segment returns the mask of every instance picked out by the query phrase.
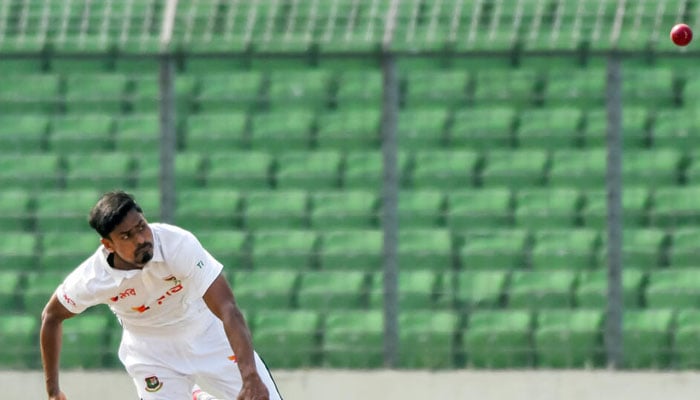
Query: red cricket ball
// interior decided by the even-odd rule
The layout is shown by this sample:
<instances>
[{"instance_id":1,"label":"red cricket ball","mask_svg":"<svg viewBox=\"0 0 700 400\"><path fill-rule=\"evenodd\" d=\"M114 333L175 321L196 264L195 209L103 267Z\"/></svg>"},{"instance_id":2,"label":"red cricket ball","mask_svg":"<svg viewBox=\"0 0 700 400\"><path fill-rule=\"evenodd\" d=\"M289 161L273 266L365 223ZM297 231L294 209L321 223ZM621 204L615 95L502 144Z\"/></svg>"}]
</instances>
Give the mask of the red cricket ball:
<instances>
[{"instance_id":1,"label":"red cricket ball","mask_svg":"<svg viewBox=\"0 0 700 400\"><path fill-rule=\"evenodd\" d=\"M671 40L678 46L684 46L688 45L691 41L693 37L693 33L691 29L688 25L683 23L675 24L670 33Z\"/></svg>"}]
</instances>

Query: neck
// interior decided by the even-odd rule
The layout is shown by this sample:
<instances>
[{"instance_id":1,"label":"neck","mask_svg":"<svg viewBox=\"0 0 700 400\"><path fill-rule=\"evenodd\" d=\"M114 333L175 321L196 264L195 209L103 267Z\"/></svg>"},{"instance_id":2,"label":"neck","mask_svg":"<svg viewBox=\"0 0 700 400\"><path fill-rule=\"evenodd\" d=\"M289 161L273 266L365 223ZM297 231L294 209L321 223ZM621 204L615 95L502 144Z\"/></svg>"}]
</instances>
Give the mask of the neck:
<instances>
[{"instance_id":1,"label":"neck","mask_svg":"<svg viewBox=\"0 0 700 400\"><path fill-rule=\"evenodd\" d=\"M110 266L111 266L115 269L122 270L128 270L141 269L144 267L134 264L130 263L124 260L115 253L109 253L107 260Z\"/></svg>"}]
</instances>

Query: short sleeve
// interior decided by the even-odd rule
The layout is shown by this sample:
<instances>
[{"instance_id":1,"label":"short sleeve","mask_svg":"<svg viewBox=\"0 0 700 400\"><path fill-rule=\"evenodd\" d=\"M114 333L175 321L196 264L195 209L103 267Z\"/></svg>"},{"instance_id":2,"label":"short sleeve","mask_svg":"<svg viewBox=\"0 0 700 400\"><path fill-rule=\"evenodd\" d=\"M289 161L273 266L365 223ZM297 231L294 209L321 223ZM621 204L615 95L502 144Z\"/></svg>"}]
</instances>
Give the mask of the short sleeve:
<instances>
[{"instance_id":1,"label":"short sleeve","mask_svg":"<svg viewBox=\"0 0 700 400\"><path fill-rule=\"evenodd\" d=\"M84 279L79 267L71 273L56 289L55 294L59 302L71 312L77 314L81 313L90 307L100 303L96 295L90 291L89 286Z\"/></svg>"},{"instance_id":2,"label":"short sleeve","mask_svg":"<svg viewBox=\"0 0 700 400\"><path fill-rule=\"evenodd\" d=\"M185 301L189 303L195 300L203 297L205 293L223 269L223 265L210 254L201 244L193 234L187 232L184 236L183 240L176 250L172 258L167 261L171 266L174 273L181 278L185 287L189 288L185 294Z\"/></svg>"}]
</instances>

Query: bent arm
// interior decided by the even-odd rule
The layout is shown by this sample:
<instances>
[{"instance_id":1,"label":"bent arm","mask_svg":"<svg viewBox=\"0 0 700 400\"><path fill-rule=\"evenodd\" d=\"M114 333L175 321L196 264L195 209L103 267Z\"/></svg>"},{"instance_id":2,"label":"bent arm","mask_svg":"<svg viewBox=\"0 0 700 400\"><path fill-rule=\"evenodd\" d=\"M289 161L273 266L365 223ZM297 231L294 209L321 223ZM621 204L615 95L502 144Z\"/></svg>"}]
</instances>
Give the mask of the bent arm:
<instances>
[{"instance_id":1,"label":"bent arm","mask_svg":"<svg viewBox=\"0 0 700 400\"><path fill-rule=\"evenodd\" d=\"M57 398L61 398L58 375L59 375L59 358L62 341L62 323L65 319L70 318L76 315L68 310L59 302L54 294L47 304L42 313L40 333L40 346L47 393L50 399Z\"/></svg>"},{"instance_id":2,"label":"bent arm","mask_svg":"<svg viewBox=\"0 0 700 400\"><path fill-rule=\"evenodd\" d=\"M250 393L252 399L265 392L264 397L258 397L267 399L268 395L256 368L251 334L240 310L236 305L232 291L224 276L220 274L205 293L203 297L208 307L223 323L227 337L236 356L236 360L243 380L243 389L239 398L243 398Z\"/></svg>"}]
</instances>

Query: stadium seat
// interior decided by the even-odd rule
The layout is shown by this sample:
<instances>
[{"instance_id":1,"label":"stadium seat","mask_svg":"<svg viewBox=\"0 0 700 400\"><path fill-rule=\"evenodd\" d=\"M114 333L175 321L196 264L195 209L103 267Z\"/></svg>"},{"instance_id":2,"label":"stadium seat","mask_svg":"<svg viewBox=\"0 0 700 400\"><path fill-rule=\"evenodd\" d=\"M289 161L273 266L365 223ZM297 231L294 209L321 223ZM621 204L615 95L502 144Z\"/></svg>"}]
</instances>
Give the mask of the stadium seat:
<instances>
[{"instance_id":1,"label":"stadium seat","mask_svg":"<svg viewBox=\"0 0 700 400\"><path fill-rule=\"evenodd\" d=\"M339 108L356 107L372 107L377 109L381 106L382 92L382 76L379 69L367 69L359 70L349 69L340 74L338 82L338 88L335 94L334 102Z\"/></svg>"},{"instance_id":2,"label":"stadium seat","mask_svg":"<svg viewBox=\"0 0 700 400\"><path fill-rule=\"evenodd\" d=\"M669 237L665 232L655 229L624 229L622 236L622 262L626 267L639 268L645 270L656 269L664 263L669 242ZM601 265L606 265L605 260L607 260L607 235L601 235L602 242L601 261Z\"/></svg>"},{"instance_id":3,"label":"stadium seat","mask_svg":"<svg viewBox=\"0 0 700 400\"><path fill-rule=\"evenodd\" d=\"M696 151L692 149L687 153L687 163L690 164L685 166L684 176L687 184L693 186L700 184L700 151Z\"/></svg>"},{"instance_id":4,"label":"stadium seat","mask_svg":"<svg viewBox=\"0 0 700 400\"><path fill-rule=\"evenodd\" d=\"M552 159L552 164L548 176L548 183L553 187L574 187L584 189L597 189L605 187L606 179L606 162L607 151L603 148L594 148L596 149L578 150L558 150L553 152Z\"/></svg>"},{"instance_id":5,"label":"stadium seat","mask_svg":"<svg viewBox=\"0 0 700 400\"><path fill-rule=\"evenodd\" d=\"M671 235L671 244L668 253L668 262L672 268L698 267L698 256L700 253L700 231L695 227L677 228Z\"/></svg>"},{"instance_id":6,"label":"stadium seat","mask_svg":"<svg viewBox=\"0 0 700 400\"><path fill-rule=\"evenodd\" d=\"M531 271L525 271L517 270L512 273L509 286L506 291L508 307L514 309L528 309L532 310L545 309L567 308L573 306L573 293L575 285L577 281L577 273L573 270L565 270Z\"/></svg>"},{"instance_id":7,"label":"stadium seat","mask_svg":"<svg viewBox=\"0 0 700 400\"><path fill-rule=\"evenodd\" d=\"M41 240L41 250L39 258L39 263L42 271L53 271L67 273L74 269L95 252L101 246L99 234L91 231L66 233L62 231L50 231L43 234Z\"/></svg>"},{"instance_id":8,"label":"stadium seat","mask_svg":"<svg viewBox=\"0 0 700 400\"><path fill-rule=\"evenodd\" d=\"M581 309L577 310L544 310L539 312L537 316L537 328L533 334L538 367L543 368L577 368L598 366L602 365L603 341L602 333L603 329L604 314L601 309Z\"/></svg>"},{"instance_id":9,"label":"stadium seat","mask_svg":"<svg viewBox=\"0 0 700 400\"><path fill-rule=\"evenodd\" d=\"M441 106L446 109L450 107L459 107L467 104L468 98L468 85L470 81L469 73L459 69L436 69L410 69L405 72L402 80L402 99L405 107L412 110L428 108L437 105Z\"/></svg>"},{"instance_id":10,"label":"stadium seat","mask_svg":"<svg viewBox=\"0 0 700 400\"><path fill-rule=\"evenodd\" d=\"M261 310L277 309L282 310L290 309L292 305L292 300L295 288L297 284L298 275L295 271L289 270L279 270L275 271L265 270L248 271L238 270L234 270L233 275L233 290L237 303L242 308L249 312L255 313Z\"/></svg>"},{"instance_id":11,"label":"stadium seat","mask_svg":"<svg viewBox=\"0 0 700 400\"><path fill-rule=\"evenodd\" d=\"M322 269L327 270L334 270L339 269L361 271L376 271L380 269L382 264L383 244L383 236L380 230L340 230L326 232L322 234L322 243L319 258L319 262Z\"/></svg>"},{"instance_id":12,"label":"stadium seat","mask_svg":"<svg viewBox=\"0 0 700 400\"><path fill-rule=\"evenodd\" d=\"M63 271L59 272L55 271L41 272L31 271L26 274L26 281L24 290L21 293L22 306L25 313L34 317L39 318L45 306L59 285L65 278L69 271Z\"/></svg>"},{"instance_id":13,"label":"stadium seat","mask_svg":"<svg viewBox=\"0 0 700 400\"><path fill-rule=\"evenodd\" d=\"M315 137L315 142L318 148L324 150L347 150L378 149L380 145L381 121L381 113L379 109L368 108L366 109L345 109L322 113L318 117L318 127Z\"/></svg>"},{"instance_id":14,"label":"stadium seat","mask_svg":"<svg viewBox=\"0 0 700 400\"><path fill-rule=\"evenodd\" d=\"M228 71L225 73L210 73L199 75L199 90L194 97L194 103L196 108L201 112L229 112L232 110L244 110L255 109L261 106L263 101L262 90L264 77L261 71L238 71L234 72Z\"/></svg>"},{"instance_id":15,"label":"stadium seat","mask_svg":"<svg viewBox=\"0 0 700 400\"><path fill-rule=\"evenodd\" d=\"M190 115L187 119L184 137L184 147L187 151L191 151L207 153L213 150L220 151L237 150L245 148L248 142L248 116L243 112L214 112L210 113L203 113Z\"/></svg>"},{"instance_id":16,"label":"stadium seat","mask_svg":"<svg viewBox=\"0 0 700 400\"><path fill-rule=\"evenodd\" d=\"M404 311L441 308L446 305L451 306L449 296L443 283L443 275L430 269L425 270L401 271L397 277L397 292L399 309ZM369 307L373 309L382 309L384 304L385 295L384 286L384 274L382 271L372 274L371 286L369 290Z\"/></svg>"},{"instance_id":17,"label":"stadium seat","mask_svg":"<svg viewBox=\"0 0 700 400\"><path fill-rule=\"evenodd\" d=\"M62 233L73 231L86 231L90 229L87 220L87 215L99 198L99 192L92 190L82 189L84 190L49 191L38 193L35 198L36 202L35 216L37 229L43 232L57 231Z\"/></svg>"},{"instance_id":18,"label":"stadium seat","mask_svg":"<svg viewBox=\"0 0 700 400\"><path fill-rule=\"evenodd\" d=\"M161 97L159 77L155 74L150 74L140 69L133 77L133 89L127 97L128 104L131 111L138 114L143 113L154 113L159 110ZM191 111L192 107L195 87L197 83L196 76L184 74L176 74L173 87L174 101L177 112L181 115L185 115Z\"/></svg>"},{"instance_id":19,"label":"stadium seat","mask_svg":"<svg viewBox=\"0 0 700 400\"><path fill-rule=\"evenodd\" d=\"M399 224L402 229L409 228L432 228L443 225L444 217L444 195L440 191L432 190L405 190L399 192L397 209Z\"/></svg>"},{"instance_id":20,"label":"stadium seat","mask_svg":"<svg viewBox=\"0 0 700 400\"><path fill-rule=\"evenodd\" d=\"M296 152L292 151L283 153L277 157L277 166L275 178L276 186L281 189L305 189L309 190L328 189L338 188L340 185L341 163L342 159L340 152L330 151L316 151L310 152L302 151Z\"/></svg>"},{"instance_id":21,"label":"stadium seat","mask_svg":"<svg viewBox=\"0 0 700 400\"><path fill-rule=\"evenodd\" d=\"M495 106L493 107L484 107L461 109L456 110L452 118L451 126L448 130L448 142L450 148L459 149L473 149L484 150L509 148L513 145L516 114L514 109L506 107Z\"/></svg>"},{"instance_id":22,"label":"stadium seat","mask_svg":"<svg viewBox=\"0 0 700 400\"><path fill-rule=\"evenodd\" d=\"M318 233L314 231L302 230L261 230L254 233L252 239L252 251L251 256L254 269L259 270L284 269L296 271L303 271L312 269L316 263L315 256L318 244Z\"/></svg>"},{"instance_id":23,"label":"stadium seat","mask_svg":"<svg viewBox=\"0 0 700 400\"><path fill-rule=\"evenodd\" d=\"M19 270L14 271L12 270L0 270L0 308L6 313L11 313L19 311L21 303L20 300L20 285L22 282L22 277Z\"/></svg>"},{"instance_id":24,"label":"stadium seat","mask_svg":"<svg viewBox=\"0 0 700 400\"><path fill-rule=\"evenodd\" d=\"M247 151L228 151L226 152L216 152L210 153L207 159L205 178L207 187L212 188L221 188L234 187L239 190L248 189L260 190L270 188L271 182L271 171L273 163L273 156L265 152Z\"/></svg>"},{"instance_id":25,"label":"stadium seat","mask_svg":"<svg viewBox=\"0 0 700 400\"><path fill-rule=\"evenodd\" d=\"M0 270L14 270L18 271L28 269L32 269L36 267L37 260L38 242L34 233L30 233L3 231L0 235Z\"/></svg>"},{"instance_id":26,"label":"stadium seat","mask_svg":"<svg viewBox=\"0 0 700 400\"><path fill-rule=\"evenodd\" d=\"M63 335L61 357L61 367L68 369L84 368L93 369L103 367L109 331L108 329L111 317L107 315L93 314L89 315L82 315L78 318L68 320L63 323Z\"/></svg>"},{"instance_id":27,"label":"stadium seat","mask_svg":"<svg viewBox=\"0 0 700 400\"><path fill-rule=\"evenodd\" d=\"M513 202L510 190L503 187L473 190L463 190L457 189L447 192L447 200L446 223L450 229L463 231L464 230L493 229L507 228L513 226Z\"/></svg>"},{"instance_id":28,"label":"stadium seat","mask_svg":"<svg viewBox=\"0 0 700 400\"><path fill-rule=\"evenodd\" d=\"M210 189L205 191L200 189L186 189L180 190L176 193L175 222L177 224L191 230L212 229L232 229L240 226L241 210L240 212L242 195L237 191L232 189Z\"/></svg>"},{"instance_id":29,"label":"stadium seat","mask_svg":"<svg viewBox=\"0 0 700 400\"><path fill-rule=\"evenodd\" d=\"M542 84L542 78L539 73L531 69L524 69L514 68L510 69L490 68L484 68L475 72L475 85L472 97L475 106L502 105L521 107L533 105L538 95L538 91Z\"/></svg>"},{"instance_id":30,"label":"stadium seat","mask_svg":"<svg viewBox=\"0 0 700 400\"><path fill-rule=\"evenodd\" d=\"M529 311L522 310L492 311L478 311L470 314L466 328L463 332L463 350L469 367L496 369L531 367L533 363L533 353L531 343L533 316Z\"/></svg>"},{"instance_id":31,"label":"stadium seat","mask_svg":"<svg viewBox=\"0 0 700 400\"><path fill-rule=\"evenodd\" d=\"M549 157L547 153L543 150L530 149L524 150L512 150L494 149L486 153L484 166L479 176L480 180L484 187L488 188L495 187L506 187L516 189L537 186L541 186L545 181L545 171L548 165Z\"/></svg>"},{"instance_id":32,"label":"stadium seat","mask_svg":"<svg viewBox=\"0 0 700 400\"><path fill-rule=\"evenodd\" d=\"M266 229L274 228L275 229L302 229L308 227L308 197L306 192L301 190L280 190L276 191L256 191L245 194L244 207L244 227L249 230Z\"/></svg>"},{"instance_id":33,"label":"stadium seat","mask_svg":"<svg viewBox=\"0 0 700 400\"><path fill-rule=\"evenodd\" d=\"M673 187L659 188L654 192L652 200L652 205L649 212L650 224L652 226L662 228L673 228L697 226L700 221L700 205L697 201L700 195L700 186Z\"/></svg>"},{"instance_id":34,"label":"stadium seat","mask_svg":"<svg viewBox=\"0 0 700 400\"><path fill-rule=\"evenodd\" d=\"M487 309L494 308L501 306L508 277L508 273L504 271L490 270L482 271L461 271L456 273L455 280L455 306L466 311L485 308Z\"/></svg>"},{"instance_id":35,"label":"stadium seat","mask_svg":"<svg viewBox=\"0 0 700 400\"><path fill-rule=\"evenodd\" d=\"M10 189L6 187L0 195L0 229L4 232L18 232L25 231L30 228L31 219L29 206L32 198L27 191L21 190Z\"/></svg>"},{"instance_id":36,"label":"stadium seat","mask_svg":"<svg viewBox=\"0 0 700 400\"><path fill-rule=\"evenodd\" d=\"M403 311L398 315L399 335L399 366L405 368L435 369L440 368L449 368L454 366L454 356L456 348L456 333L459 329L460 319L459 314L449 311Z\"/></svg>"},{"instance_id":37,"label":"stadium seat","mask_svg":"<svg viewBox=\"0 0 700 400\"><path fill-rule=\"evenodd\" d=\"M178 189L183 189L200 188L204 186L204 157L202 153L188 152L180 152L175 155L174 166L175 179ZM146 155L137 158L138 166L138 179L137 186L141 188L146 187L155 188L160 186L160 173L161 167L160 157L156 155Z\"/></svg>"},{"instance_id":38,"label":"stadium seat","mask_svg":"<svg viewBox=\"0 0 700 400\"><path fill-rule=\"evenodd\" d=\"M542 94L544 102L547 106L559 106L564 105L585 108L605 107L606 69L595 66L587 66L583 68L567 68L565 71L559 68L551 68L547 71L545 80L546 80Z\"/></svg>"},{"instance_id":39,"label":"stadium seat","mask_svg":"<svg viewBox=\"0 0 700 400\"><path fill-rule=\"evenodd\" d=\"M632 149L647 146L649 143L650 122L649 113L646 107L638 106L632 106L625 104L623 109L622 118L622 142L624 147ZM595 108L586 113L586 122L584 132L584 139L586 147L595 148L606 147L608 124L608 119L607 110L600 108Z\"/></svg>"},{"instance_id":40,"label":"stadium seat","mask_svg":"<svg viewBox=\"0 0 700 400\"><path fill-rule=\"evenodd\" d=\"M268 99L269 105L272 109L287 109L291 103L312 110L318 110L326 108L329 103L329 95L332 76L329 70L315 69L286 70L278 69L270 72L269 79Z\"/></svg>"},{"instance_id":41,"label":"stadium seat","mask_svg":"<svg viewBox=\"0 0 700 400\"><path fill-rule=\"evenodd\" d=\"M73 154L77 151L88 153L105 151L109 150L112 145L112 133L114 126L113 118L108 114L103 114L89 113L90 109L83 112L52 118L49 139L49 147L51 151L57 154Z\"/></svg>"},{"instance_id":42,"label":"stadium seat","mask_svg":"<svg viewBox=\"0 0 700 400\"><path fill-rule=\"evenodd\" d=\"M137 203L142 209L144 215L149 222L159 222L161 217L161 194L159 188L141 188L137 189L129 189L128 191L135 199Z\"/></svg>"},{"instance_id":43,"label":"stadium seat","mask_svg":"<svg viewBox=\"0 0 700 400\"><path fill-rule=\"evenodd\" d=\"M321 319L319 313L303 310L260 310L254 313L251 320L253 339L257 346L268 349L265 354L265 362L272 368L282 369L287 368L309 368L317 365L320 355Z\"/></svg>"},{"instance_id":44,"label":"stadium seat","mask_svg":"<svg viewBox=\"0 0 700 400\"><path fill-rule=\"evenodd\" d=\"M3 155L0 159L0 183L4 188L13 189L22 189L32 191L41 191L55 189L62 183L63 172L62 162L58 155L54 154L34 153L18 153L10 155Z\"/></svg>"},{"instance_id":45,"label":"stadium seat","mask_svg":"<svg viewBox=\"0 0 700 400\"><path fill-rule=\"evenodd\" d=\"M253 114L251 122L250 144L253 150L266 151L276 153L293 150L299 151L304 150L310 150L312 142L312 129L315 124L315 116L311 111L302 109L300 110L290 109L283 111L277 111Z\"/></svg>"},{"instance_id":46,"label":"stadium seat","mask_svg":"<svg viewBox=\"0 0 700 400\"><path fill-rule=\"evenodd\" d=\"M401 271L429 269L436 271L446 271L452 268L452 241L449 231L440 229L405 229L398 232L398 261Z\"/></svg>"},{"instance_id":47,"label":"stadium seat","mask_svg":"<svg viewBox=\"0 0 700 400\"><path fill-rule=\"evenodd\" d=\"M555 150L574 147L580 145L581 141L581 132L583 121L583 115L581 110L570 107L550 107L552 108L534 109L528 109L521 112L518 129L516 135L517 141L520 146L524 148L534 148Z\"/></svg>"},{"instance_id":48,"label":"stadium seat","mask_svg":"<svg viewBox=\"0 0 700 400\"><path fill-rule=\"evenodd\" d=\"M667 367L670 356L671 325L674 319L672 310L666 309L658 310L641 310L625 311L623 317L623 326L622 339L625 346L624 367L632 369L650 368L659 369Z\"/></svg>"},{"instance_id":49,"label":"stadium seat","mask_svg":"<svg viewBox=\"0 0 700 400\"><path fill-rule=\"evenodd\" d=\"M697 130L698 120L696 116L689 118L689 114L688 110L682 109L662 108L654 113L652 117L651 130L651 142L654 148L673 148L681 150L693 149L697 147L700 142L700 137Z\"/></svg>"},{"instance_id":50,"label":"stadium seat","mask_svg":"<svg viewBox=\"0 0 700 400\"><path fill-rule=\"evenodd\" d=\"M383 366L383 343L384 337L383 316L381 311L357 311L333 310L326 315L324 326L324 333L322 347L323 359L322 366L328 368L349 368L358 369L377 368Z\"/></svg>"},{"instance_id":51,"label":"stadium seat","mask_svg":"<svg viewBox=\"0 0 700 400\"><path fill-rule=\"evenodd\" d=\"M500 230L490 230L465 234L466 238L463 245L459 250L459 259L461 267L470 270L482 270L522 268L525 264L525 256L528 249L530 239L528 234L525 230L517 229L504 229Z\"/></svg>"},{"instance_id":52,"label":"stadium seat","mask_svg":"<svg viewBox=\"0 0 700 400\"><path fill-rule=\"evenodd\" d=\"M83 74L70 74L65 77L65 108L68 113L75 114L90 112L121 113L125 108L127 81L126 75L116 73L104 74Z\"/></svg>"},{"instance_id":53,"label":"stadium seat","mask_svg":"<svg viewBox=\"0 0 700 400\"><path fill-rule=\"evenodd\" d=\"M129 114L117 118L114 138L116 151L131 154L153 154L159 151L159 145L161 138L159 117L157 113L153 112L151 113Z\"/></svg>"},{"instance_id":54,"label":"stadium seat","mask_svg":"<svg viewBox=\"0 0 700 400\"><path fill-rule=\"evenodd\" d=\"M654 309L680 309L697 307L700 303L700 271L695 268L690 269L680 269L658 270L650 272L648 284L646 288L645 298L647 307Z\"/></svg>"},{"instance_id":55,"label":"stadium seat","mask_svg":"<svg viewBox=\"0 0 700 400\"><path fill-rule=\"evenodd\" d=\"M378 198L373 192L356 190L347 190L343 191L316 191L311 194L312 207L310 215L311 227L317 230L342 229L368 229L376 227L379 202Z\"/></svg>"},{"instance_id":56,"label":"stadium seat","mask_svg":"<svg viewBox=\"0 0 700 400\"><path fill-rule=\"evenodd\" d=\"M101 191L105 191L117 189L121 189L134 186L135 179L134 172L135 162L129 153L113 152L101 152L103 153L81 154L71 154L66 157L66 165L65 188L69 190L95 189Z\"/></svg>"},{"instance_id":57,"label":"stadium seat","mask_svg":"<svg viewBox=\"0 0 700 400\"><path fill-rule=\"evenodd\" d=\"M621 200L623 213L622 217L625 227L636 228L646 226L648 222L648 212L651 198L649 189L643 186L625 186L622 192ZM598 229L604 229L607 225L607 189L594 189L584 192L585 204L581 211L583 222L586 227Z\"/></svg>"},{"instance_id":58,"label":"stadium seat","mask_svg":"<svg viewBox=\"0 0 700 400\"><path fill-rule=\"evenodd\" d=\"M624 104L635 105L648 105L656 107L665 106L667 107L673 104L674 71L671 68L654 66L650 67L647 66L639 68L632 67L625 70L626 77L622 81L622 100Z\"/></svg>"},{"instance_id":59,"label":"stadium seat","mask_svg":"<svg viewBox=\"0 0 700 400\"><path fill-rule=\"evenodd\" d=\"M534 241L530 257L532 268L536 270L559 270L563 269L574 270L581 270L596 267L599 260L599 252L601 241L600 234L597 230L583 229L540 230L534 233Z\"/></svg>"},{"instance_id":60,"label":"stadium seat","mask_svg":"<svg viewBox=\"0 0 700 400\"><path fill-rule=\"evenodd\" d=\"M346 154L344 167L342 173L342 181L344 189L361 189L378 190L382 187L383 177L383 154L378 151L351 151ZM397 168L400 182L404 180L409 160L409 157L407 153L399 151L397 159Z\"/></svg>"},{"instance_id":61,"label":"stadium seat","mask_svg":"<svg viewBox=\"0 0 700 400\"><path fill-rule=\"evenodd\" d=\"M62 105L62 99L60 96L61 83L58 75L46 73L45 74L25 73L13 73L4 76L0 88L0 113L11 115L32 114L32 116L45 115L49 115L58 111Z\"/></svg>"},{"instance_id":62,"label":"stadium seat","mask_svg":"<svg viewBox=\"0 0 700 400\"><path fill-rule=\"evenodd\" d=\"M524 228L536 229L551 228L570 228L576 226L578 219L578 214L582 204L582 197L579 191L573 188L565 187L560 188L534 188L530 189L524 188L520 190L516 193L516 206L514 214L516 226Z\"/></svg>"},{"instance_id":63,"label":"stadium seat","mask_svg":"<svg viewBox=\"0 0 700 400\"><path fill-rule=\"evenodd\" d=\"M224 265L224 271L237 271L243 269L247 269L250 265L248 242L248 236L246 232L238 230L223 230L219 229L213 230L203 229L205 230L199 230L195 233L200 242L205 249L220 262Z\"/></svg>"},{"instance_id":64,"label":"stadium seat","mask_svg":"<svg viewBox=\"0 0 700 400\"><path fill-rule=\"evenodd\" d=\"M585 271L580 273L577 287L575 293L575 300L576 306L581 308L604 309L608 303L608 271L606 267L602 269ZM623 302L625 309L636 309L642 307L643 303L642 301L643 297L642 286L646 280L646 274L641 269L631 268L625 265L622 274L622 290Z\"/></svg>"},{"instance_id":65,"label":"stadium seat","mask_svg":"<svg viewBox=\"0 0 700 400\"><path fill-rule=\"evenodd\" d=\"M399 148L407 151L416 150L420 150L435 149L443 147L446 141L446 125L448 114L446 109L434 108L426 108L412 110L398 113L397 130L396 134Z\"/></svg>"},{"instance_id":66,"label":"stadium seat","mask_svg":"<svg viewBox=\"0 0 700 400\"><path fill-rule=\"evenodd\" d=\"M474 185L474 174L478 159L477 153L467 150L443 151L435 150L433 151L425 150L416 152L415 157L415 165L412 176L411 182L415 189L433 188L440 189L466 188Z\"/></svg>"},{"instance_id":67,"label":"stadium seat","mask_svg":"<svg viewBox=\"0 0 700 400\"><path fill-rule=\"evenodd\" d=\"M9 314L4 314L0 316L0 340L4 344L0 350L0 363L5 369L16 370L21 370L29 368L40 368L37 341L38 343L39 318L35 316L21 314L17 315Z\"/></svg>"},{"instance_id":68,"label":"stadium seat","mask_svg":"<svg viewBox=\"0 0 700 400\"><path fill-rule=\"evenodd\" d=\"M671 149L654 149L652 150L626 150L622 157L622 178L625 185L644 185L649 188L672 186L680 183L681 177L682 154L678 151Z\"/></svg>"},{"instance_id":69,"label":"stadium seat","mask_svg":"<svg viewBox=\"0 0 700 400\"><path fill-rule=\"evenodd\" d=\"M307 271L302 274L296 298L299 309L323 312L346 309L358 309L366 307L368 287L368 277L364 272L348 270L342 271Z\"/></svg>"},{"instance_id":70,"label":"stadium seat","mask_svg":"<svg viewBox=\"0 0 700 400\"><path fill-rule=\"evenodd\" d=\"M41 151L45 148L48 130L49 117L39 114L31 114L27 115L17 114L0 116L0 153L4 155L36 153Z\"/></svg>"},{"instance_id":71,"label":"stadium seat","mask_svg":"<svg viewBox=\"0 0 700 400\"><path fill-rule=\"evenodd\" d=\"M675 327L672 340L673 346L673 360L674 364L681 369L696 369L700 364L700 347L698 346L700 335L700 310L692 308L685 308L678 311L676 318Z\"/></svg>"}]
</instances>

